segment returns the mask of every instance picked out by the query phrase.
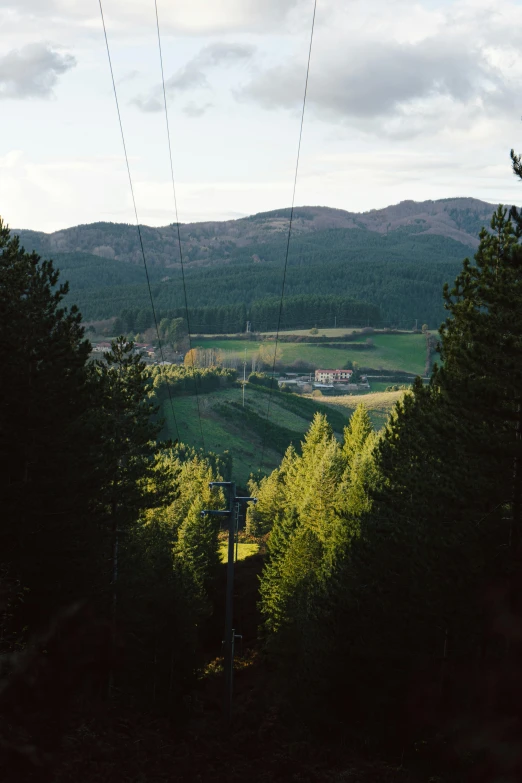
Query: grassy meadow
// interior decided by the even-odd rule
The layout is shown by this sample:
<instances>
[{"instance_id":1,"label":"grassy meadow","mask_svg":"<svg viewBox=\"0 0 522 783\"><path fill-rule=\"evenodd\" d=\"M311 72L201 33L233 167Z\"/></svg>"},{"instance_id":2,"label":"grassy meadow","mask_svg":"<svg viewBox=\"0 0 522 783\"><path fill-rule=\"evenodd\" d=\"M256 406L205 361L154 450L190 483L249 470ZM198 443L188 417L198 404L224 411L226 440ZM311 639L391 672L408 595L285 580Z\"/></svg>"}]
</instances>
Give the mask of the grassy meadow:
<instances>
[{"instance_id":1,"label":"grassy meadow","mask_svg":"<svg viewBox=\"0 0 522 783\"><path fill-rule=\"evenodd\" d=\"M341 411L345 412L350 416L359 404L364 404L369 412L372 423L375 429L381 429L385 424L396 403L402 396L405 392L403 389L398 391L388 392L384 391L350 396L350 395L323 397L321 401Z\"/></svg>"},{"instance_id":2,"label":"grassy meadow","mask_svg":"<svg viewBox=\"0 0 522 783\"><path fill-rule=\"evenodd\" d=\"M370 336L374 346L366 349L356 350L337 347L327 347L323 344L295 343L278 343L278 357L283 364L289 366L298 361L306 362L316 368L341 368L349 361L356 362L359 366L386 371L401 371L423 375L426 358L426 340L423 334L401 333L399 334L374 334ZM221 339L217 337L194 337L192 343L193 347L212 348L236 352L241 358L246 352L247 362L259 353L261 346L273 353L273 343L260 341L230 340ZM369 335L358 334L347 337L348 342L365 342ZM328 330L340 334L346 334L346 330Z\"/></svg>"}]
</instances>

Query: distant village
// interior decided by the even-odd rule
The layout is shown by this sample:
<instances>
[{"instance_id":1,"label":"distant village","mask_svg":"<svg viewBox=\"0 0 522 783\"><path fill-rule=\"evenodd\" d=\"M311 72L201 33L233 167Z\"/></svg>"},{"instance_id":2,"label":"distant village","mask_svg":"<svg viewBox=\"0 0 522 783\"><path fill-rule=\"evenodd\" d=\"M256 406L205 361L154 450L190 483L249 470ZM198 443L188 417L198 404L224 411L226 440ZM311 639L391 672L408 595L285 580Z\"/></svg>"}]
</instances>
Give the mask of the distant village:
<instances>
[{"instance_id":1,"label":"distant village","mask_svg":"<svg viewBox=\"0 0 522 783\"><path fill-rule=\"evenodd\" d=\"M175 355L172 361L156 361L156 349L151 343L138 343L134 342L134 351L135 355L140 355L145 360L154 365L167 365L183 363L184 358L183 354ZM93 345L92 353L108 353L111 349L111 343L107 341L102 341Z\"/></svg>"},{"instance_id":2,"label":"distant village","mask_svg":"<svg viewBox=\"0 0 522 783\"><path fill-rule=\"evenodd\" d=\"M371 389L367 376L362 375L358 382L352 382L353 369L317 369L312 373L284 373L277 375L279 389L285 387L293 390L298 393L306 394L318 390L326 394L340 394ZM183 354L175 355L172 361L157 361L156 350L153 344L147 343L134 343L134 351L136 355L141 355L144 360L156 366L178 364L182 364L184 360ZM105 353L111 351L111 343L107 341L101 341L93 346L93 353Z\"/></svg>"},{"instance_id":3,"label":"distant village","mask_svg":"<svg viewBox=\"0 0 522 783\"><path fill-rule=\"evenodd\" d=\"M334 393L339 394L362 390L367 390L370 388L368 380L366 376L361 376L359 382L355 383L351 382L353 371L348 369L316 369L312 379L312 373L307 374L289 373L279 376L278 381L279 386L295 387L296 391L303 393L309 393L317 389L325 393Z\"/></svg>"}]
</instances>

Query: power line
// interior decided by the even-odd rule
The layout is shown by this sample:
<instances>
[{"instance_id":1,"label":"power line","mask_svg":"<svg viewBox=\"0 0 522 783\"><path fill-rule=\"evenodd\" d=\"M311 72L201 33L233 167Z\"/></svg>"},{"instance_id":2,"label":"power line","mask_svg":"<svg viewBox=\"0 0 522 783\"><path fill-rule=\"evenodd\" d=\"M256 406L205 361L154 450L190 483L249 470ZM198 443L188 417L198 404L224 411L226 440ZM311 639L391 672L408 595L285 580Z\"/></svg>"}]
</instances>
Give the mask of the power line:
<instances>
[{"instance_id":1,"label":"power line","mask_svg":"<svg viewBox=\"0 0 522 783\"><path fill-rule=\"evenodd\" d=\"M277 349L282 312L288 262L291 235L295 200L296 187L299 164L304 118L310 66L313 39L317 4L317 0L314 0L314 5L308 57L302 110L296 163L290 216L285 259L281 294L275 345L274 348L274 357L272 369L273 374L275 369L277 354ZM267 407L267 412L262 443L260 470L263 466L266 436L270 412L272 393L274 384L272 379Z\"/></svg>"},{"instance_id":2,"label":"power line","mask_svg":"<svg viewBox=\"0 0 522 783\"><path fill-rule=\"evenodd\" d=\"M124 134L113 70L111 57L102 5L102 0L99 0L99 4L104 34L109 64L113 89L117 111L124 152L135 216L139 240L149 294L156 330L161 357L164 363L163 351L154 304L146 259L140 225L139 221L131 174ZM179 442L179 430L173 404L169 381L163 365L163 371L165 376L172 414L178 440Z\"/></svg>"},{"instance_id":3,"label":"power line","mask_svg":"<svg viewBox=\"0 0 522 783\"><path fill-rule=\"evenodd\" d=\"M200 403L194 364L194 355L192 352L191 331L185 277L182 252L182 246L180 232L180 225L178 217L178 212L173 163L169 123L166 96L163 62L157 0L154 0L160 62L167 134L169 154L171 175L176 221L182 280L184 295L188 334L189 345L192 367L192 371L196 395L197 408L203 451L205 447L200 409Z\"/></svg>"}]
</instances>

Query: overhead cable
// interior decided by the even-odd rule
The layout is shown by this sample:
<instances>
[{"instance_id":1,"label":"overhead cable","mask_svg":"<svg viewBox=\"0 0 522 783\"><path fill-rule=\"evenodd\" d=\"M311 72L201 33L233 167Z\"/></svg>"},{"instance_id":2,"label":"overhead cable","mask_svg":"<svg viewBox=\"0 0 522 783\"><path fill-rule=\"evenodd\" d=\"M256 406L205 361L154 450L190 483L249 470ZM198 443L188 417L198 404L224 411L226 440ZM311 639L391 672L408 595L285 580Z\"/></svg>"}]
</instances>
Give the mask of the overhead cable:
<instances>
[{"instance_id":1,"label":"overhead cable","mask_svg":"<svg viewBox=\"0 0 522 783\"><path fill-rule=\"evenodd\" d=\"M115 81L108 39L102 5L102 0L99 0L99 4L104 34L109 64L114 95L126 164L135 216L141 252L153 315L161 358L164 363L163 349L158 324L153 298L141 231L138 215L131 173L125 140ZM168 376L165 372L165 365L162 365L164 375L166 382L172 415L178 441L179 441L179 430L175 414L170 385Z\"/></svg>"},{"instance_id":2,"label":"overhead cable","mask_svg":"<svg viewBox=\"0 0 522 783\"><path fill-rule=\"evenodd\" d=\"M277 349L282 313L288 261L293 219L296 188L299 165L304 120L310 67L317 4L317 0L314 0L314 4L309 48L304 91L296 163L291 208L288 231L281 294L274 352L274 356L272 370L272 375L275 371L277 354ZM272 396L272 392L274 385L274 379L272 379L267 407L266 418L261 451L260 470L262 470L263 466L267 430L269 421Z\"/></svg>"},{"instance_id":3,"label":"overhead cable","mask_svg":"<svg viewBox=\"0 0 522 783\"><path fill-rule=\"evenodd\" d=\"M161 72L165 116L169 155L172 186L177 232L177 236L181 267L181 271L185 305L191 363L197 404L197 409L202 445L204 451L205 446L200 409L200 405L194 361L194 353L192 352L191 329L188 306L186 285L184 269L182 249L175 183L172 151L167 104L162 52L157 0L155 0L155 12Z\"/></svg>"}]
</instances>

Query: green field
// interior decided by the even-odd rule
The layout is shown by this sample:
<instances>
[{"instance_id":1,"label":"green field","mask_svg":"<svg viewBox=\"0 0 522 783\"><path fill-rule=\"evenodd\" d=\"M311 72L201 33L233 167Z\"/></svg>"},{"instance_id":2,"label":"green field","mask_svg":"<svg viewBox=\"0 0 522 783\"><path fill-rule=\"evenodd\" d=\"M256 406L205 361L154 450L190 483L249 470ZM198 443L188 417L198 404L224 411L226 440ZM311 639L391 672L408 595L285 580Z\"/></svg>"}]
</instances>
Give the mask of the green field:
<instances>
[{"instance_id":1,"label":"green field","mask_svg":"<svg viewBox=\"0 0 522 783\"><path fill-rule=\"evenodd\" d=\"M403 333L401 334L375 334L369 335L375 347L361 350L353 350L334 347L330 348L320 344L298 343L278 343L278 352L281 361L286 367L298 361L306 362L316 368L341 368L349 361L355 362L362 367L369 367L376 370L401 371L423 375L426 357L426 340L423 334ZM263 343L258 341L230 340L209 337L205 338L193 338L193 347L214 348L235 352L242 358L246 349L247 362L259 353L260 347ZM367 335L357 335L348 337L349 342L365 342ZM273 349L274 342L266 342L265 347ZM344 334L344 330L329 330Z\"/></svg>"},{"instance_id":2,"label":"green field","mask_svg":"<svg viewBox=\"0 0 522 783\"><path fill-rule=\"evenodd\" d=\"M269 398L268 390L248 384L245 393L246 408L242 409L242 391L237 387L198 396L205 449L218 453L228 450L233 456L234 480L244 488L251 473L263 468L264 472L272 471L280 462L281 458L290 442L298 446L308 428L316 410L326 412L336 433L341 436L343 428L348 422L350 412L340 408L332 409L318 401L274 391L271 397L269 427L266 433L264 457L261 465L261 456L265 422ZM202 441L196 397L192 396L173 397L177 429L174 424L170 404L162 404L162 414L167 424L162 437L178 438L183 442L198 448L202 446Z\"/></svg>"}]
</instances>

